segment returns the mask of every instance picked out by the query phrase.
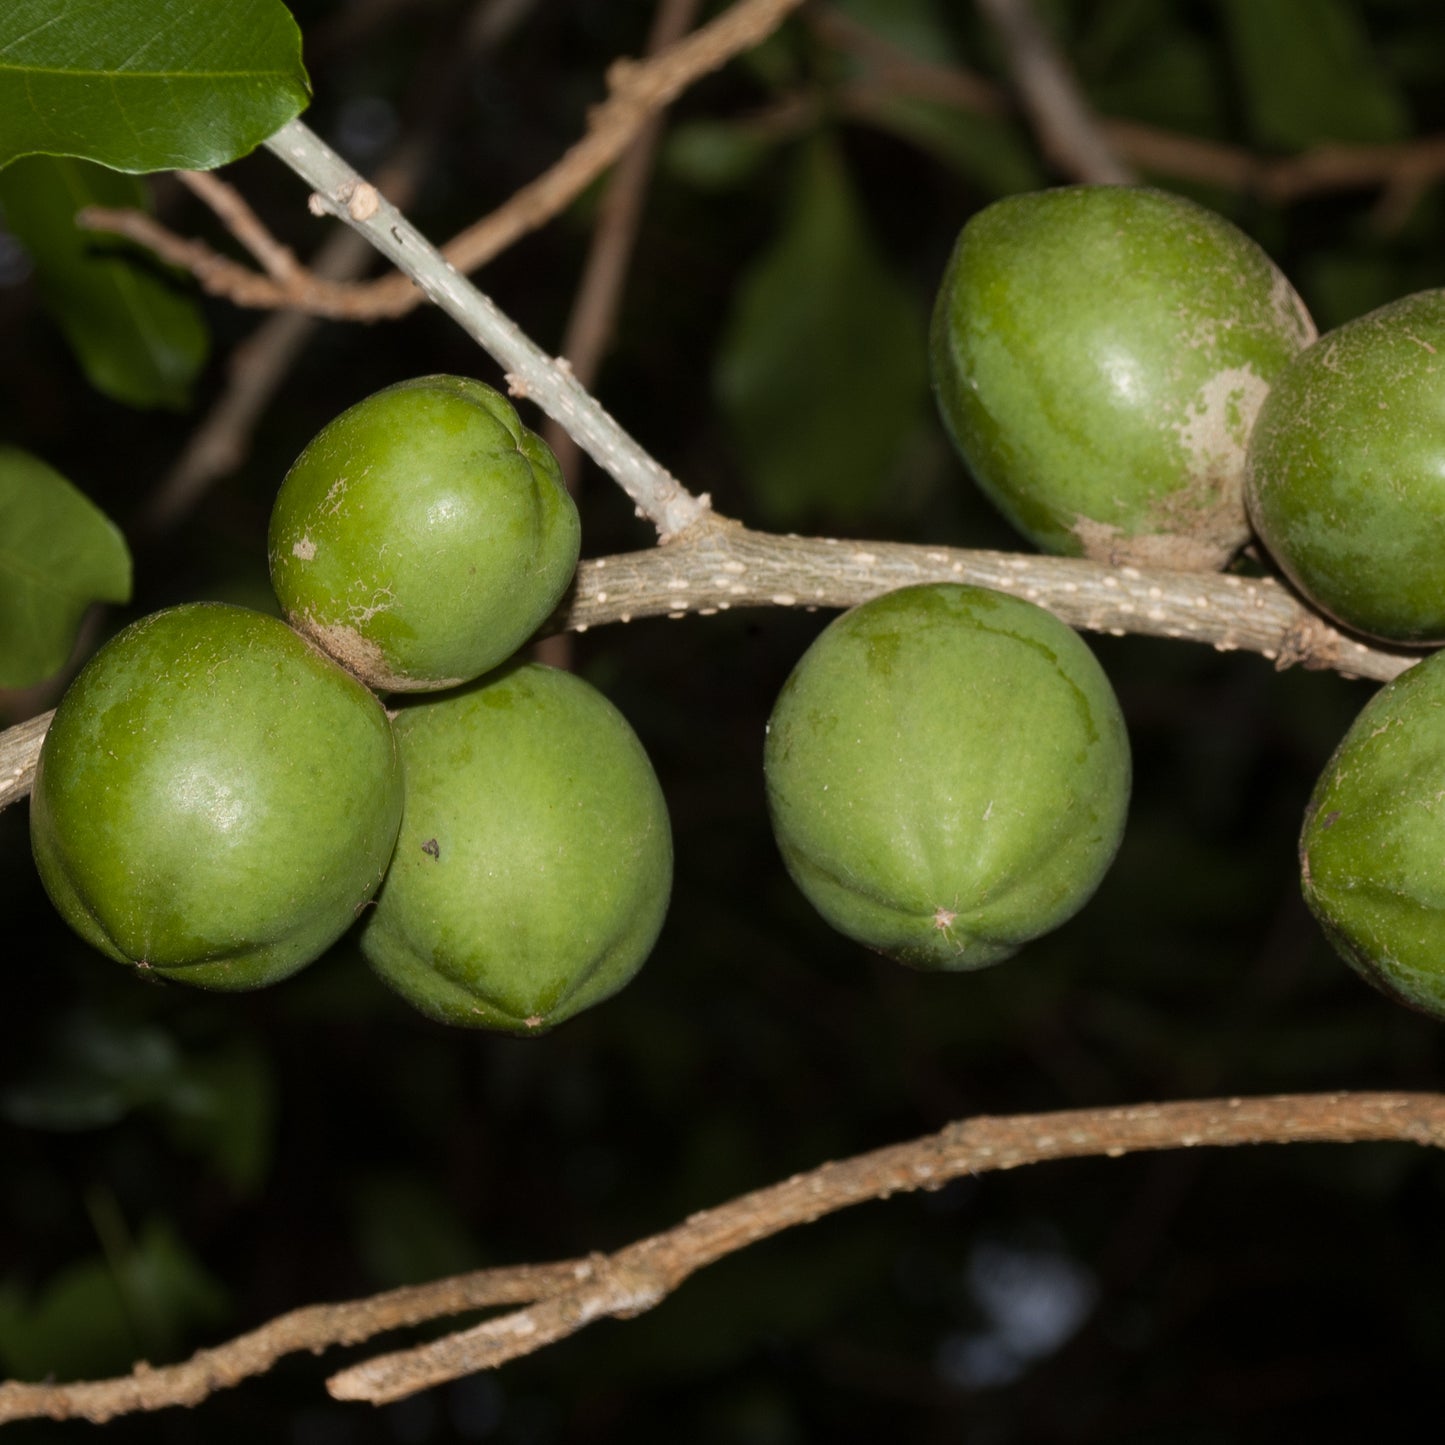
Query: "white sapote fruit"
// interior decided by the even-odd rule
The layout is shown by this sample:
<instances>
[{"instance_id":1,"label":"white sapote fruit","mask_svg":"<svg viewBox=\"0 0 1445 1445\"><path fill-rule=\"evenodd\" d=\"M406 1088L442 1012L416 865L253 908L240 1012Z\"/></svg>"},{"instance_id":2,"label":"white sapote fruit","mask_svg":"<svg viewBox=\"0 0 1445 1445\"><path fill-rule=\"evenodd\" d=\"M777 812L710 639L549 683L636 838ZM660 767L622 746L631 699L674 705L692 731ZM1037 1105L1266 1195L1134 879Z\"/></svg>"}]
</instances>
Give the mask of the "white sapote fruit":
<instances>
[{"instance_id":1,"label":"white sapote fruit","mask_svg":"<svg viewBox=\"0 0 1445 1445\"><path fill-rule=\"evenodd\" d=\"M29 813L33 851L44 886L64 919L97 950L150 974L216 989L249 989L280 980L313 960L347 929L381 881L394 845L402 811L402 776L395 741L384 711L371 692L276 618L226 604L197 603L161 611L130 625L97 652L64 695L42 745Z\"/></svg>"},{"instance_id":2,"label":"white sapote fruit","mask_svg":"<svg viewBox=\"0 0 1445 1445\"><path fill-rule=\"evenodd\" d=\"M371 686L382 691L438 691L477 677L510 657L555 609L574 575L581 541L578 515L551 450L521 423L506 397L476 380L439 374L401 382L364 399L327 424L307 446L282 482L272 513L268 549L273 588L289 621Z\"/></svg>"},{"instance_id":3,"label":"white sapote fruit","mask_svg":"<svg viewBox=\"0 0 1445 1445\"><path fill-rule=\"evenodd\" d=\"M1391 997L1435 1017L1445 1019L1445 735L1445 653L1437 652L1396 677L1367 703L1325 767L1309 802L1300 839L1302 888L1306 901L1334 947L1356 972Z\"/></svg>"},{"instance_id":4,"label":"white sapote fruit","mask_svg":"<svg viewBox=\"0 0 1445 1445\"><path fill-rule=\"evenodd\" d=\"M1340 326L1306 349L1279 376L1250 437L1246 489L1249 508L1260 538L1287 576L1312 603L1345 626L1385 641L1415 645L1445 642L1445 289L1408 295Z\"/></svg>"},{"instance_id":5,"label":"white sapote fruit","mask_svg":"<svg viewBox=\"0 0 1445 1445\"><path fill-rule=\"evenodd\" d=\"M1124 827L1132 775L1128 738L1115 694L1093 654L1072 629L1032 603L975 586L936 584L905 588L868 601L837 618L814 641L783 686L768 726L764 757L768 802L776 839L793 880L834 929L919 969L960 970L996 963L1072 916L1092 895L1115 855Z\"/></svg>"},{"instance_id":6,"label":"white sapote fruit","mask_svg":"<svg viewBox=\"0 0 1445 1445\"><path fill-rule=\"evenodd\" d=\"M538 1033L615 993L635 975L655 944L668 905L672 872L671 831L664 798L646 753L625 718L601 693L574 675L535 664L513 664L443 697L406 700L393 717L407 782L404 818L392 864L361 934L361 947L378 975L424 1013L445 1022L523 1033Z\"/></svg>"},{"instance_id":7,"label":"white sapote fruit","mask_svg":"<svg viewBox=\"0 0 1445 1445\"><path fill-rule=\"evenodd\" d=\"M979 485L1021 532L1047 551L1124 564L1201 569L1220 568L1250 535L1242 493L1246 449L1252 422L1276 375L1316 334L1305 307L1283 274L1253 241L1224 218L1181 197L1143 187L1075 186L1007 197L976 213L963 228L944 274L932 319L931 356L935 395L952 440Z\"/></svg>"}]
</instances>

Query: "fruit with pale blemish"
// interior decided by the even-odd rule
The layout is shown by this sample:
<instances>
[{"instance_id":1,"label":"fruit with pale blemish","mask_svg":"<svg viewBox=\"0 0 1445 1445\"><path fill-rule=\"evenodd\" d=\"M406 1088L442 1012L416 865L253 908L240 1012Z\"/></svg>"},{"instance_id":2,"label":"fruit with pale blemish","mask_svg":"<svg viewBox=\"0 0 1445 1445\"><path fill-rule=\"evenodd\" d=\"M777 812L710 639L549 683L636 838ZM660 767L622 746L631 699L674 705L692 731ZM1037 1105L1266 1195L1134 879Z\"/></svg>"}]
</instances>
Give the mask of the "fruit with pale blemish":
<instances>
[{"instance_id":1,"label":"fruit with pale blemish","mask_svg":"<svg viewBox=\"0 0 1445 1445\"><path fill-rule=\"evenodd\" d=\"M1324 769L1308 806L1299 843L1304 898L1338 952L1364 978L1395 999L1440 1018L1445 1018L1445 757L1445 653L1436 653L1404 672L1380 690L1363 709Z\"/></svg>"},{"instance_id":2,"label":"fruit with pale blemish","mask_svg":"<svg viewBox=\"0 0 1445 1445\"><path fill-rule=\"evenodd\" d=\"M1118 849L1127 811L1131 772L1127 733L1113 689L1090 650L1070 628L1036 605L982 588L940 584L905 588L867 602L837 618L813 643L784 685L769 722L765 748L767 795L775 836L792 879L831 925L863 944L922 969L967 970L1000 961L1072 916L1091 897Z\"/></svg>"},{"instance_id":3,"label":"fruit with pale blemish","mask_svg":"<svg viewBox=\"0 0 1445 1445\"><path fill-rule=\"evenodd\" d=\"M672 874L671 832L665 802L647 755L625 718L601 693L574 675L535 664L513 664L445 697L406 700L394 717L407 782L405 815L393 862L361 935L361 947L377 973L422 1012L445 1022L527 1034L540 1032L617 992L637 972L653 947L667 910Z\"/></svg>"},{"instance_id":4,"label":"fruit with pale blemish","mask_svg":"<svg viewBox=\"0 0 1445 1445\"><path fill-rule=\"evenodd\" d=\"M1388 641L1410 644L1445 642L1445 289L1406 296L1327 333L1285 368L1259 415L1248 453L1247 496L1254 525L1275 561L1309 600L1349 628Z\"/></svg>"},{"instance_id":5,"label":"fruit with pale blemish","mask_svg":"<svg viewBox=\"0 0 1445 1445\"><path fill-rule=\"evenodd\" d=\"M556 607L574 576L580 545L579 517L550 448L522 424L507 399L478 381L454 376L428 376L396 384L363 400L334 419L310 442L283 480L270 521L269 556L273 588L290 622L370 685L382 691L437 690L477 677L515 653Z\"/></svg>"},{"instance_id":6,"label":"fruit with pale blemish","mask_svg":"<svg viewBox=\"0 0 1445 1445\"><path fill-rule=\"evenodd\" d=\"M348 927L382 880L403 811L399 754L385 713L373 694L278 619L230 605L201 603L161 611L126 628L93 656L62 699L41 750L31 802L32 846L43 884L59 911L84 939L102 952L154 976L220 989L251 989L286 977L319 955Z\"/></svg>"},{"instance_id":7,"label":"fruit with pale blemish","mask_svg":"<svg viewBox=\"0 0 1445 1445\"><path fill-rule=\"evenodd\" d=\"M1250 534L1242 494L1245 453L1252 421L1277 374L1316 333L1303 304L1285 277L1257 245L1225 219L1183 198L1142 187L1078 186L1008 197L975 214L963 228L946 269L934 311L930 348L934 386L942 417L964 461L983 490L1023 534L1045 550L1123 564L1205 569L1221 567Z\"/></svg>"}]
</instances>

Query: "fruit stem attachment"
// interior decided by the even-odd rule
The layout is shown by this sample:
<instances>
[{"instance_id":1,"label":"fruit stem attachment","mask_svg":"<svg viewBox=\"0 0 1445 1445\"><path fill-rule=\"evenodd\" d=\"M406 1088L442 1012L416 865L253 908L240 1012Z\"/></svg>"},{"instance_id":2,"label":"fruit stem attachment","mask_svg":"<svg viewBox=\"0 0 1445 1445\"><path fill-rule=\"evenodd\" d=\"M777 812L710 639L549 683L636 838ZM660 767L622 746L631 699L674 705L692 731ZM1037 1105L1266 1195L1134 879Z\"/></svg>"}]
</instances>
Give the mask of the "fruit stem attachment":
<instances>
[{"instance_id":1,"label":"fruit stem attachment","mask_svg":"<svg viewBox=\"0 0 1445 1445\"><path fill-rule=\"evenodd\" d=\"M707 518L712 511L708 495L694 496L629 434L572 375L566 361L549 357L459 271L389 202L300 120L291 120L265 143L267 148L314 189L309 206L315 215L329 214L353 227L462 327L506 372L508 388L515 397L531 399L566 431L624 489L641 514L653 522L664 543Z\"/></svg>"}]
</instances>

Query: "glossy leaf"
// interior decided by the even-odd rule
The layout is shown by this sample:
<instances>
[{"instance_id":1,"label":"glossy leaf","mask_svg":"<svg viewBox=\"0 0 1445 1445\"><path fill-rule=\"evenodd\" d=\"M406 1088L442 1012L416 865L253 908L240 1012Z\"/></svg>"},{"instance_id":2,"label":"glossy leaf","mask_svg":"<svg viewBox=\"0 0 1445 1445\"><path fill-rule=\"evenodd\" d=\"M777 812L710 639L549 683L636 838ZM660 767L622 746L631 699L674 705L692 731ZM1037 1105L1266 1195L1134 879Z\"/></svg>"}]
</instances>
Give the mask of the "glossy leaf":
<instances>
[{"instance_id":1,"label":"glossy leaf","mask_svg":"<svg viewBox=\"0 0 1445 1445\"><path fill-rule=\"evenodd\" d=\"M310 88L301 60L299 30L281 0L66 0L5 0L0 17L0 166L27 154L80 156L126 172L215 167L248 153L306 106Z\"/></svg>"},{"instance_id":2,"label":"glossy leaf","mask_svg":"<svg viewBox=\"0 0 1445 1445\"><path fill-rule=\"evenodd\" d=\"M1369 143L1397 141L1409 133L1409 118L1400 91L1371 52L1368 34L1353 3L1348 0L1226 0L1224 12L1255 140L1264 145L1300 150L1328 141Z\"/></svg>"},{"instance_id":3,"label":"glossy leaf","mask_svg":"<svg viewBox=\"0 0 1445 1445\"><path fill-rule=\"evenodd\" d=\"M0 447L0 687L30 686L60 669L70 654L82 616L91 603L101 601L120 603L130 598L131 561L124 539L112 522L66 479L35 457L16 448Z\"/></svg>"},{"instance_id":4,"label":"glossy leaf","mask_svg":"<svg viewBox=\"0 0 1445 1445\"><path fill-rule=\"evenodd\" d=\"M75 213L87 205L148 209L148 195L141 182L88 162L35 155L0 171L0 203L8 228L31 254L42 299L67 338L91 384L105 394L132 406L182 408L188 403L190 386L206 357L209 339L198 304L171 284L132 248L103 235L78 229Z\"/></svg>"},{"instance_id":5,"label":"glossy leaf","mask_svg":"<svg viewBox=\"0 0 1445 1445\"><path fill-rule=\"evenodd\" d=\"M716 385L762 519L778 526L821 512L842 520L865 517L888 493L900 454L923 413L927 395L924 325L918 300L890 270L876 249L838 151L824 141L807 148L781 235L746 276L717 362Z\"/></svg>"}]
</instances>

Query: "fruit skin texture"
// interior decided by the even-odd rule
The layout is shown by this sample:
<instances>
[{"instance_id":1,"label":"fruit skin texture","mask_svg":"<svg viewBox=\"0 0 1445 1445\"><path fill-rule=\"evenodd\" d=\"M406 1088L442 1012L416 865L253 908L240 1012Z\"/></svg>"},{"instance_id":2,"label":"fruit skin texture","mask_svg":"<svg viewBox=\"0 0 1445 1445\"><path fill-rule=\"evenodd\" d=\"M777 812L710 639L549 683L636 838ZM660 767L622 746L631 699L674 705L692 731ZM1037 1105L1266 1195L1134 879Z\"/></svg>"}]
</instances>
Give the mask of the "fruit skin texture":
<instances>
[{"instance_id":1,"label":"fruit skin texture","mask_svg":"<svg viewBox=\"0 0 1445 1445\"><path fill-rule=\"evenodd\" d=\"M959 970L991 965L1072 916L1091 896L1112 861L1123 833L1132 767L1124 722L1110 684L1089 649L1068 626L1035 605L982 588L939 584L906 588L869 601L840 616L815 640L782 689L769 723L764 757L768 802L776 838L792 879L831 925L859 942L921 969Z\"/></svg>"},{"instance_id":2,"label":"fruit skin texture","mask_svg":"<svg viewBox=\"0 0 1445 1445\"><path fill-rule=\"evenodd\" d=\"M440 690L473 678L507 659L555 609L575 573L580 547L579 517L550 448L522 425L508 400L480 382L456 376L428 376L396 384L363 400L334 419L308 444L282 483L271 517L268 549L273 586L289 621L378 691Z\"/></svg>"},{"instance_id":3,"label":"fruit skin texture","mask_svg":"<svg viewBox=\"0 0 1445 1445\"><path fill-rule=\"evenodd\" d=\"M407 702L393 719L405 766L407 802L394 860L361 935L361 947L378 975L424 1013L443 1022L527 1034L539 1033L620 990L646 961L664 921L672 878L672 843L666 804L647 755L624 717L601 693L574 675L535 664L513 664L447 697Z\"/></svg>"},{"instance_id":4,"label":"fruit skin texture","mask_svg":"<svg viewBox=\"0 0 1445 1445\"><path fill-rule=\"evenodd\" d=\"M1259 415L1249 450L1246 492L1253 523L1274 559L1305 596L1345 626L1384 640L1406 643L1445 642L1445 290L1410 295L1342 325L1305 350L1281 375Z\"/></svg>"},{"instance_id":5,"label":"fruit skin texture","mask_svg":"<svg viewBox=\"0 0 1445 1445\"><path fill-rule=\"evenodd\" d=\"M150 974L216 989L252 989L284 978L315 958L348 927L385 872L400 820L402 801L400 760L384 710L364 687L276 618L225 604L198 603L154 613L123 630L92 658L63 697L42 747L31 802L31 843L43 883L59 911L87 943Z\"/></svg>"},{"instance_id":6,"label":"fruit skin texture","mask_svg":"<svg viewBox=\"0 0 1445 1445\"><path fill-rule=\"evenodd\" d=\"M1250 534L1242 498L1244 459L1251 423L1276 374L1316 333L1304 306L1282 273L1256 244L1225 219L1180 197L1145 188L1078 186L1008 197L975 214L964 227L945 271L932 320L931 353L935 393L944 422L978 484L1023 534L1047 551L1124 564L1210 569L1222 566Z\"/></svg>"},{"instance_id":7,"label":"fruit skin texture","mask_svg":"<svg viewBox=\"0 0 1445 1445\"><path fill-rule=\"evenodd\" d=\"M1435 653L1382 688L1364 708L1324 769L1309 802L1299 843L1304 898L1339 954L1363 977L1394 999L1439 1018L1445 1018L1445 785L1445 653Z\"/></svg>"}]
</instances>

